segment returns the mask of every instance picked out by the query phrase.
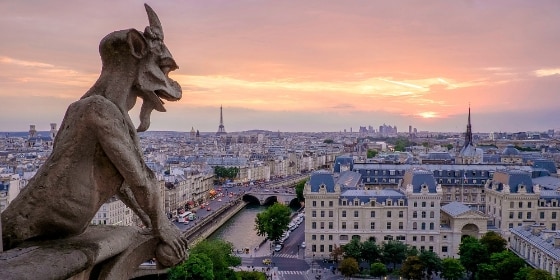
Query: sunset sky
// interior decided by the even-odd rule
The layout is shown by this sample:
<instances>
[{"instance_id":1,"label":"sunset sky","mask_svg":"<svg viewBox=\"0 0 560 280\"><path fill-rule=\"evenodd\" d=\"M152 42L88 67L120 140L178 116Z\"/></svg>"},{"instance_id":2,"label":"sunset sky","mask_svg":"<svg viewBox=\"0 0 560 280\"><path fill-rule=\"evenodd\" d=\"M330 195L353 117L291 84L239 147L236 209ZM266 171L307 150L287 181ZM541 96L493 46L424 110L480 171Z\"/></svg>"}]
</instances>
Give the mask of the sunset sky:
<instances>
[{"instance_id":1,"label":"sunset sky","mask_svg":"<svg viewBox=\"0 0 560 280\"><path fill-rule=\"evenodd\" d=\"M183 87L183 100L166 104L167 113L153 112L151 130L191 131L191 126L203 132L216 132L219 124L219 107L223 106L225 129L229 132L257 129L277 131L357 131L360 126L396 125L400 131L408 131L409 124L421 131L465 131L469 103L471 108L473 132L509 131L540 131L560 128L560 0L525 1L515 0L453 0L380 1L372 0L177 0L148 2L160 17L165 35L165 42L180 67L170 75ZM2 32L0 47L0 131L26 131L32 123L40 130L48 130L51 122L60 124L67 106L81 97L98 78L101 66L98 50L99 40L112 31L133 28L143 31L148 22L142 1L122 0L72 1L0 0L0 24ZM132 110L131 117L136 123L138 110Z\"/></svg>"}]
</instances>

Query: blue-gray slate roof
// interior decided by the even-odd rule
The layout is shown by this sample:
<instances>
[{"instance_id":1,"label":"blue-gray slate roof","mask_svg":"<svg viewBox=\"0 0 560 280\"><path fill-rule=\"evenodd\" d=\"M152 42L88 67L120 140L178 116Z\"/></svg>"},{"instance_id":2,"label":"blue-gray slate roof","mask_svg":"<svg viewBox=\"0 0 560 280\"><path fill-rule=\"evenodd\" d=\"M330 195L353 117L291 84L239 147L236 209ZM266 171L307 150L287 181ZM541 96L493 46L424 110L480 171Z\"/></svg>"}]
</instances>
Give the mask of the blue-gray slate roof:
<instances>
[{"instance_id":1,"label":"blue-gray slate roof","mask_svg":"<svg viewBox=\"0 0 560 280\"><path fill-rule=\"evenodd\" d=\"M524 226L515 227L510 229L511 232L520 237L529 243L551 256L556 260L560 260L560 247L554 247L554 234L547 238L544 234L541 233L537 235L533 234L531 227L525 228Z\"/></svg>"},{"instance_id":2,"label":"blue-gray slate roof","mask_svg":"<svg viewBox=\"0 0 560 280\"><path fill-rule=\"evenodd\" d=\"M420 193L424 185L427 186L429 193L437 193L436 186L437 186L436 181L432 172L427 170L417 169L411 169L406 171L403 180L403 186L405 187L411 184L413 187L413 193Z\"/></svg>"},{"instance_id":3,"label":"blue-gray slate roof","mask_svg":"<svg viewBox=\"0 0 560 280\"><path fill-rule=\"evenodd\" d=\"M313 172L310 177L309 183L311 187L311 192L318 192L320 188L321 185L325 185L326 191L329 192L334 192L334 188L335 184L333 175L331 172L324 170L319 170Z\"/></svg>"},{"instance_id":4,"label":"blue-gray slate roof","mask_svg":"<svg viewBox=\"0 0 560 280\"><path fill-rule=\"evenodd\" d=\"M335 173L340 173L340 166L343 165L347 165L349 166L349 170L352 170L353 166L353 158L350 156L337 156L334 163L334 168L333 168Z\"/></svg>"},{"instance_id":5,"label":"blue-gray slate roof","mask_svg":"<svg viewBox=\"0 0 560 280\"><path fill-rule=\"evenodd\" d=\"M468 206L460 202L454 201L441 207L442 211L443 211L453 217L456 217L467 212L471 210Z\"/></svg>"},{"instance_id":6,"label":"blue-gray slate roof","mask_svg":"<svg viewBox=\"0 0 560 280\"><path fill-rule=\"evenodd\" d=\"M406 197L403 193L393 189L384 189L382 190L347 190L341 194L340 199L346 199L352 201L357 198L360 202L365 204L370 202L370 197L374 200L379 203L384 202L389 199L393 201L395 205L399 199L405 199L405 205L407 204Z\"/></svg>"},{"instance_id":7,"label":"blue-gray slate roof","mask_svg":"<svg viewBox=\"0 0 560 280\"><path fill-rule=\"evenodd\" d=\"M505 171L497 171L494 175L492 180L491 185L492 186L497 184L498 186L497 190L501 192L503 189L503 185L506 184L510 186L510 193L518 193L520 185L524 185L527 193L534 193L533 186L533 182L531 177L531 173L519 170L507 170Z\"/></svg>"}]
</instances>

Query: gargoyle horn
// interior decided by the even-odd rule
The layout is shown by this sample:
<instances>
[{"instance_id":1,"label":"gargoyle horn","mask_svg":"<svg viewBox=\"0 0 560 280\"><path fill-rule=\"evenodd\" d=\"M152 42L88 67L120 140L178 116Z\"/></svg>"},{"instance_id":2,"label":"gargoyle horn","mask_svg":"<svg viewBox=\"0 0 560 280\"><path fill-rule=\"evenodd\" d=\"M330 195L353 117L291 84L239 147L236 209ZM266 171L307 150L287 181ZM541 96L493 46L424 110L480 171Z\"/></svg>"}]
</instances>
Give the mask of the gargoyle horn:
<instances>
[{"instance_id":1,"label":"gargoyle horn","mask_svg":"<svg viewBox=\"0 0 560 280\"><path fill-rule=\"evenodd\" d=\"M149 30L158 38L162 40L164 36L162 26L160 21L157 15L153 9L148 5L144 4L148 16L150 27L149 25Z\"/></svg>"}]
</instances>

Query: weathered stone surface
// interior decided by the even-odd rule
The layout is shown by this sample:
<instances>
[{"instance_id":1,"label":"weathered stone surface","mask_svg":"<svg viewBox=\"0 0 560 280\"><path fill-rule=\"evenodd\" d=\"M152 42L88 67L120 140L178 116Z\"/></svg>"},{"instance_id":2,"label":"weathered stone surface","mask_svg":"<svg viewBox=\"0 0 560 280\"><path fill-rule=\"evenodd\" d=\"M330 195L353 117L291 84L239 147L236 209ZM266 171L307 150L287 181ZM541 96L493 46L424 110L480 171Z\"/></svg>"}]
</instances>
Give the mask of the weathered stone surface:
<instances>
[{"instance_id":1,"label":"weathered stone surface","mask_svg":"<svg viewBox=\"0 0 560 280\"><path fill-rule=\"evenodd\" d=\"M64 239L35 242L25 242L15 249L0 253L0 279L66 279L78 276L88 279L129 279L141 262L154 256L154 252L158 239L150 235L144 235L140 229L132 227L102 226L91 226L81 235ZM18 254L12 252L25 251Z\"/></svg>"},{"instance_id":2,"label":"weathered stone surface","mask_svg":"<svg viewBox=\"0 0 560 280\"><path fill-rule=\"evenodd\" d=\"M175 226L169 222L163 210L155 176L143 160L137 132L148 129L152 110L165 111L162 100L175 101L180 99L182 94L179 84L168 77L168 73L178 68L171 54L163 42L163 29L157 16L151 8L146 5L150 25L142 32L132 29L112 32L102 39L99 48L103 66L99 79L83 97L69 106L55 140L52 153L26 187L1 215L4 250L12 249L28 240L55 240L56 250L42 242L40 251L34 250L34 261L40 255L47 264L50 257L57 260L44 269L46 273L84 268L91 263L93 249L96 259L109 257L125 250L104 235L102 239L89 240L95 248L90 250L82 246L78 249L60 245L68 242L67 238L81 236L102 204L115 195L122 199L142 220L161 244L172 247L176 258L171 263L177 263L187 257L186 240ZM136 130L127 112L134 107L138 97L143 100L140 115L140 125ZM9 260L5 260L15 266L19 265Z\"/></svg>"}]
</instances>

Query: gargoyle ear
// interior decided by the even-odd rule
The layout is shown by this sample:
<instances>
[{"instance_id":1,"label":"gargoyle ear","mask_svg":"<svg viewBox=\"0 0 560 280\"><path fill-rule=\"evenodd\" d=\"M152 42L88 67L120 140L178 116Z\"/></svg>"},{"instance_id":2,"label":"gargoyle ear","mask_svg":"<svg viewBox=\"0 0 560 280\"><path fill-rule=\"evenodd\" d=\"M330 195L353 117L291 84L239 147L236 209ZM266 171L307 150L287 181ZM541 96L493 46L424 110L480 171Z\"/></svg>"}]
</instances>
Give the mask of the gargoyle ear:
<instances>
[{"instance_id":1,"label":"gargoyle ear","mask_svg":"<svg viewBox=\"0 0 560 280\"><path fill-rule=\"evenodd\" d=\"M130 48L131 54L135 57L139 59L142 58L147 54L148 50L148 45L143 35L138 31L134 29L131 29L127 34L127 42Z\"/></svg>"}]
</instances>

